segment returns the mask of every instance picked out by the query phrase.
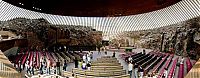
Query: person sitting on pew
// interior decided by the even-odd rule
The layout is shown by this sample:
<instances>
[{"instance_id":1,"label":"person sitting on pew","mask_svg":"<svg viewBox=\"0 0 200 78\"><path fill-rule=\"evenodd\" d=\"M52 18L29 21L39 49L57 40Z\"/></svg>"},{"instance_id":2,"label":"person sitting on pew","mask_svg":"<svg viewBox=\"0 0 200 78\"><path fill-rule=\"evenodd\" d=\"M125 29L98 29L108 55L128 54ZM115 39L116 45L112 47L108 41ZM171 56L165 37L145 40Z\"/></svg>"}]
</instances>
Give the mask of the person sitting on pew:
<instances>
[{"instance_id":1,"label":"person sitting on pew","mask_svg":"<svg viewBox=\"0 0 200 78\"><path fill-rule=\"evenodd\" d=\"M140 64L139 67L140 78L143 78L144 74L144 70Z\"/></svg>"},{"instance_id":2,"label":"person sitting on pew","mask_svg":"<svg viewBox=\"0 0 200 78\"><path fill-rule=\"evenodd\" d=\"M130 74L130 78L132 77L132 75L133 65L131 61L130 61L128 65L128 73Z\"/></svg>"},{"instance_id":3,"label":"person sitting on pew","mask_svg":"<svg viewBox=\"0 0 200 78\"><path fill-rule=\"evenodd\" d=\"M134 68L134 74L135 78L138 78L138 65L139 64L135 63Z\"/></svg>"}]
</instances>

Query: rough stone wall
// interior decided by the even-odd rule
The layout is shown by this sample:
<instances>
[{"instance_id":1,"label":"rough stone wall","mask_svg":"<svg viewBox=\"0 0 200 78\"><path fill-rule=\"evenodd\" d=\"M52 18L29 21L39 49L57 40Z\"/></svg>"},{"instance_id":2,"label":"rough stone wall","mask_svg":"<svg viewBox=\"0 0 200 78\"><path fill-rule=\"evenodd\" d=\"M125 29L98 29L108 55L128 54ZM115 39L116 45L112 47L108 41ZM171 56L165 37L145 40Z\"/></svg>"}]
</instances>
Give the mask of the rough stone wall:
<instances>
[{"instance_id":1,"label":"rough stone wall","mask_svg":"<svg viewBox=\"0 0 200 78\"><path fill-rule=\"evenodd\" d=\"M196 43L194 42L195 34L196 33L200 31L200 17L196 17L198 18L195 18L181 22L179 22L179 23L167 26L153 29L145 30L136 31L124 32L120 34L121 39L114 39L115 43L110 44L123 44L125 43L118 41L121 40L126 39L126 37L128 37L132 38L136 40L135 42L138 42L137 45L143 48L160 49L161 45L162 37L163 33L164 35L162 51L169 52L173 52L179 55L182 55L187 56L190 52L191 51L198 51L196 50L197 48L195 47L199 47L199 45L195 45Z\"/></svg>"},{"instance_id":2,"label":"rough stone wall","mask_svg":"<svg viewBox=\"0 0 200 78\"><path fill-rule=\"evenodd\" d=\"M56 36L57 38L57 40L64 40L66 43L65 44L69 46L95 46L100 42L102 41L102 32L96 31L92 28L87 26L80 26L62 25L54 25L50 23L46 20L41 18L42 19L33 19L19 18L15 18L17 19L12 19L7 21L3 21L0 23L0 27L1 29L10 31L15 33L18 35L22 35L23 38L27 38L28 40L28 47L34 49L41 49L49 46L55 44L56 40ZM98 33L100 33L96 36L94 36ZM56 35L57 32L57 37Z\"/></svg>"}]
</instances>

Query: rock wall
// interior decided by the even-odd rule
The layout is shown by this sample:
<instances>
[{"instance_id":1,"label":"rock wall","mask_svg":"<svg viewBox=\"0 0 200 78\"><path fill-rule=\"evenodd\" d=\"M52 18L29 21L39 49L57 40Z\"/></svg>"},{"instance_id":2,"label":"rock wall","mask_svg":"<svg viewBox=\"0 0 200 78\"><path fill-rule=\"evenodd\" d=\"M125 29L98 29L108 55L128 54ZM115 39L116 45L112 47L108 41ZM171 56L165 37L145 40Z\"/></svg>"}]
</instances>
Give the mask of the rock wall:
<instances>
[{"instance_id":1,"label":"rock wall","mask_svg":"<svg viewBox=\"0 0 200 78\"><path fill-rule=\"evenodd\" d=\"M54 25L50 23L46 20L41 18L42 19L32 19L20 18L16 18L14 19L13 19L5 21L1 21L0 25L0 29L1 29L13 32L17 35L21 35L24 38L28 40L28 47L34 49L41 49L49 47L55 44L55 43L59 43L59 40L64 40L64 42L60 42L60 44L63 44L69 46L95 46L101 42L102 38L102 32L97 31L94 29L90 27L86 26L80 26L62 25ZM99 33L97 37L93 35L97 33Z\"/></svg>"},{"instance_id":2,"label":"rock wall","mask_svg":"<svg viewBox=\"0 0 200 78\"><path fill-rule=\"evenodd\" d=\"M197 44L193 41L196 39L194 39L196 35L195 36L195 32L196 34L200 32L200 17L196 17L198 18L195 18L185 21L175 24L163 27L153 29L136 31L124 32L120 34L121 39L112 39L115 41L113 41L114 43L110 42L113 43L110 45L117 44L123 44L123 47L125 43L120 41L121 40L125 40L128 38L126 37L134 39L133 40L134 44L133 46L141 47L143 48L158 49L165 52L172 52L177 54L178 55L182 55L187 56L190 52L191 51L196 51L196 47L199 47L199 45L194 45ZM162 49L161 47L162 45Z\"/></svg>"}]
</instances>

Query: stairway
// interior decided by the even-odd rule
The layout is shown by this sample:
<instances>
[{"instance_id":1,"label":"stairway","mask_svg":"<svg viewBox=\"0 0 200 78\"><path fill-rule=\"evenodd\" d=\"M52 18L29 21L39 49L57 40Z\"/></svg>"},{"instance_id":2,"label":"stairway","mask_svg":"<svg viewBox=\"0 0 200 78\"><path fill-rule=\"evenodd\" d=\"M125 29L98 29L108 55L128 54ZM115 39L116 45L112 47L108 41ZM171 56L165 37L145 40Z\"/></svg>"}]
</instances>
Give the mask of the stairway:
<instances>
[{"instance_id":1,"label":"stairway","mask_svg":"<svg viewBox=\"0 0 200 78\"><path fill-rule=\"evenodd\" d=\"M0 53L0 77L3 78L1 77L6 78L21 78L21 74L17 71L16 70L14 67L5 55L1 52Z\"/></svg>"}]
</instances>

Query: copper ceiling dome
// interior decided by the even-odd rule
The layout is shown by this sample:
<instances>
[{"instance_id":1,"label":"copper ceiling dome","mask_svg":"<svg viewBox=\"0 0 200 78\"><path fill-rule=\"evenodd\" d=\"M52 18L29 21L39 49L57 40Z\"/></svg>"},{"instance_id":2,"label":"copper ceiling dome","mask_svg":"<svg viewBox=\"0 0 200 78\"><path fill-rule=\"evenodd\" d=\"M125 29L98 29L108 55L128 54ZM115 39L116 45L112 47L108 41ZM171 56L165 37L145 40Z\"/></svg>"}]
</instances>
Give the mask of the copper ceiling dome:
<instances>
[{"instance_id":1,"label":"copper ceiling dome","mask_svg":"<svg viewBox=\"0 0 200 78\"><path fill-rule=\"evenodd\" d=\"M145 13L161 9L170 6L182 0L3 0L13 5L26 9L39 12L50 14L68 16L89 17L105 17L122 16L133 15Z\"/></svg>"}]
</instances>

